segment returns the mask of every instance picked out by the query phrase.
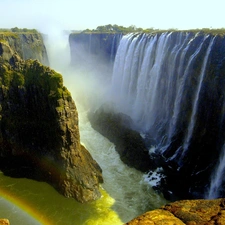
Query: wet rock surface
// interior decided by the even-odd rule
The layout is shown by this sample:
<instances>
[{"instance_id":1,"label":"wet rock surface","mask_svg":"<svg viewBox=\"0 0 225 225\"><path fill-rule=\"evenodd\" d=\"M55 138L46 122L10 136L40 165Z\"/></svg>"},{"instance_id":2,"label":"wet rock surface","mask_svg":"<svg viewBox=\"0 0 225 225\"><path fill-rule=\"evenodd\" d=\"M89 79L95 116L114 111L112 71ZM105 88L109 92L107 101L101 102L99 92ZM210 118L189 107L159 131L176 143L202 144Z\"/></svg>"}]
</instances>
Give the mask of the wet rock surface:
<instances>
[{"instance_id":1,"label":"wet rock surface","mask_svg":"<svg viewBox=\"0 0 225 225\"><path fill-rule=\"evenodd\" d=\"M133 167L139 170L144 172L148 171L152 164L148 153L148 149L147 149L143 139L138 132L137 132L130 128L132 127L132 122L130 118L122 113L118 113L118 114L104 110L104 104L102 107L94 112L89 114L89 118L92 125L94 129L95 129L103 135L105 136L116 145L116 149L119 154L122 161L129 166Z\"/></svg>"}]
</instances>

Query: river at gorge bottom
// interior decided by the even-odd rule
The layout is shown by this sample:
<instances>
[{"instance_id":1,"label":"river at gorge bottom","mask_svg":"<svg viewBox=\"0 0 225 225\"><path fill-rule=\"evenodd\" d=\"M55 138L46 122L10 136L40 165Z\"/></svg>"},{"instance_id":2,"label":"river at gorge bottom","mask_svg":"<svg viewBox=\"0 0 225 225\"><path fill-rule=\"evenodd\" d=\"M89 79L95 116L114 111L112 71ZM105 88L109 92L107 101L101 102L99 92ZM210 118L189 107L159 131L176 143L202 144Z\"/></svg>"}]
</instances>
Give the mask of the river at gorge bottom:
<instances>
[{"instance_id":1,"label":"river at gorge bottom","mask_svg":"<svg viewBox=\"0 0 225 225\"><path fill-rule=\"evenodd\" d=\"M147 182L144 181L143 173L127 166L120 160L119 156L115 150L114 145L92 128L87 118L87 112L82 107L77 105L79 114L79 123L81 139L82 144L86 147L101 167L103 171L104 182L101 187L102 198L94 202L82 204L73 199L69 199L62 196L52 187L46 183L24 178L14 178L6 176L0 171L0 218L8 218L11 225L39 225L37 224L51 225L120 225L147 211L164 205L166 201L163 197L154 192Z\"/></svg>"}]
</instances>

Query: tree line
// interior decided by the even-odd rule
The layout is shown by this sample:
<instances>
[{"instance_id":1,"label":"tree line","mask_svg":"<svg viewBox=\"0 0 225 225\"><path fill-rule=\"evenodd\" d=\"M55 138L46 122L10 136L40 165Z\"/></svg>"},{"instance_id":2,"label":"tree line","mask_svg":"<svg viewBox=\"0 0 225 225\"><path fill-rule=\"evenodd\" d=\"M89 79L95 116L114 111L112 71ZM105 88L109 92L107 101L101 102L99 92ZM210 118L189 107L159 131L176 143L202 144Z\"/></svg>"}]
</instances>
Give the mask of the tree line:
<instances>
[{"instance_id":1,"label":"tree line","mask_svg":"<svg viewBox=\"0 0 225 225\"><path fill-rule=\"evenodd\" d=\"M26 33L26 32L33 33L37 33L39 32L35 29L31 29L23 28L13 27L15 28L0 28L0 32L10 32L19 33L17 32Z\"/></svg>"},{"instance_id":2,"label":"tree line","mask_svg":"<svg viewBox=\"0 0 225 225\"><path fill-rule=\"evenodd\" d=\"M86 33L123 33L140 32L150 32L154 30L153 28L145 29L138 27L137 27L134 25L132 25L128 27L126 27L118 25L115 24L115 25L108 24L108 25L99 26L95 29L87 29L81 32Z\"/></svg>"},{"instance_id":3,"label":"tree line","mask_svg":"<svg viewBox=\"0 0 225 225\"><path fill-rule=\"evenodd\" d=\"M220 35L224 36L225 34L225 28L208 28L194 29L184 30L180 30L176 28L172 28L164 30L152 28L149 28L145 29L132 25L128 27L120 26L115 24L115 25L108 24L108 25L99 26L95 29L86 29L81 32L84 33L124 33L124 34L128 33L137 32L148 33L152 33L171 32L171 31L175 32L184 31L191 32L195 32L206 33L216 35Z\"/></svg>"},{"instance_id":4,"label":"tree line","mask_svg":"<svg viewBox=\"0 0 225 225\"><path fill-rule=\"evenodd\" d=\"M26 32L33 33L37 33L39 32L35 29L31 29L23 28L14 27L14 28L9 29L13 32Z\"/></svg>"}]
</instances>

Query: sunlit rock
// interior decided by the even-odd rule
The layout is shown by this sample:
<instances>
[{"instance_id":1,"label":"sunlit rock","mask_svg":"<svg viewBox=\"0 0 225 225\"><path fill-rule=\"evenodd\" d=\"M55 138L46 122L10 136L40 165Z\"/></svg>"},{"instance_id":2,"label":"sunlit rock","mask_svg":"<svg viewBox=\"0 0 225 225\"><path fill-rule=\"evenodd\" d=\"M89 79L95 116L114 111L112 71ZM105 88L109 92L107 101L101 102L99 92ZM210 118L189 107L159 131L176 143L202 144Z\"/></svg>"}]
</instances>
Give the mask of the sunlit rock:
<instances>
[{"instance_id":1,"label":"sunlit rock","mask_svg":"<svg viewBox=\"0 0 225 225\"><path fill-rule=\"evenodd\" d=\"M71 95L65 86L63 86L63 80L61 75L48 67L46 67L36 60L22 60L18 54L11 49L7 43L1 42L0 47L0 86L0 169L7 175L18 177L27 177L47 181L52 185L61 193L67 197L72 197L81 202L86 202L98 199L101 195L99 191L99 183L103 181L100 167L85 148L80 143L80 138L78 126L78 116L76 107Z\"/></svg>"},{"instance_id":2,"label":"sunlit rock","mask_svg":"<svg viewBox=\"0 0 225 225\"><path fill-rule=\"evenodd\" d=\"M205 200L189 200L177 201L163 206L159 209L147 212L140 216L125 224L128 225L144 225L151 224L155 225L162 224L168 225L177 224L177 225L182 224L196 225L205 224L216 224L221 225L225 224L225 199Z\"/></svg>"},{"instance_id":3,"label":"sunlit rock","mask_svg":"<svg viewBox=\"0 0 225 225\"><path fill-rule=\"evenodd\" d=\"M0 225L10 225L10 223L8 219L0 219Z\"/></svg>"}]
</instances>

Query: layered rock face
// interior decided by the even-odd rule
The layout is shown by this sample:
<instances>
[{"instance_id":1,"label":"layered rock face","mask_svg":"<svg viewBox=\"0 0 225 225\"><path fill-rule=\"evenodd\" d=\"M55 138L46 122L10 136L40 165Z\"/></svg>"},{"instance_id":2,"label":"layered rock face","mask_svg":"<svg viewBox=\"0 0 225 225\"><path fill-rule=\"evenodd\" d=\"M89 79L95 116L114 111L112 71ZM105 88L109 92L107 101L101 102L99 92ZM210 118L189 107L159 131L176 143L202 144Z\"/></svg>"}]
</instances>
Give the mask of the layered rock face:
<instances>
[{"instance_id":1,"label":"layered rock face","mask_svg":"<svg viewBox=\"0 0 225 225\"><path fill-rule=\"evenodd\" d=\"M42 36L40 33L14 32L0 32L0 41L5 44L9 45L12 50L12 51L17 52L17 53L21 58L25 60L28 59L36 59L40 62L45 65L49 65L49 62L46 49L43 40Z\"/></svg>"},{"instance_id":2,"label":"layered rock face","mask_svg":"<svg viewBox=\"0 0 225 225\"><path fill-rule=\"evenodd\" d=\"M0 143L0 168L5 174L18 177L22 176L47 181L52 185L61 193L67 197L72 197L81 202L86 202L94 200L100 197L99 187L99 183L103 181L100 167L85 148L80 143L80 139L78 125L78 116L75 104L68 90L63 85L63 80L61 75L48 67L46 67L36 60L22 60L17 52L14 51L7 43L1 42L0 45Z\"/></svg>"},{"instance_id":3,"label":"layered rock face","mask_svg":"<svg viewBox=\"0 0 225 225\"><path fill-rule=\"evenodd\" d=\"M140 216L125 224L128 225L159 225L163 224L164 225L168 225L172 224L181 225L187 224L188 225L209 225L214 224L221 225L225 224L225 199L217 199L213 200L187 200L179 201L165 205L159 209L147 212Z\"/></svg>"}]
</instances>

